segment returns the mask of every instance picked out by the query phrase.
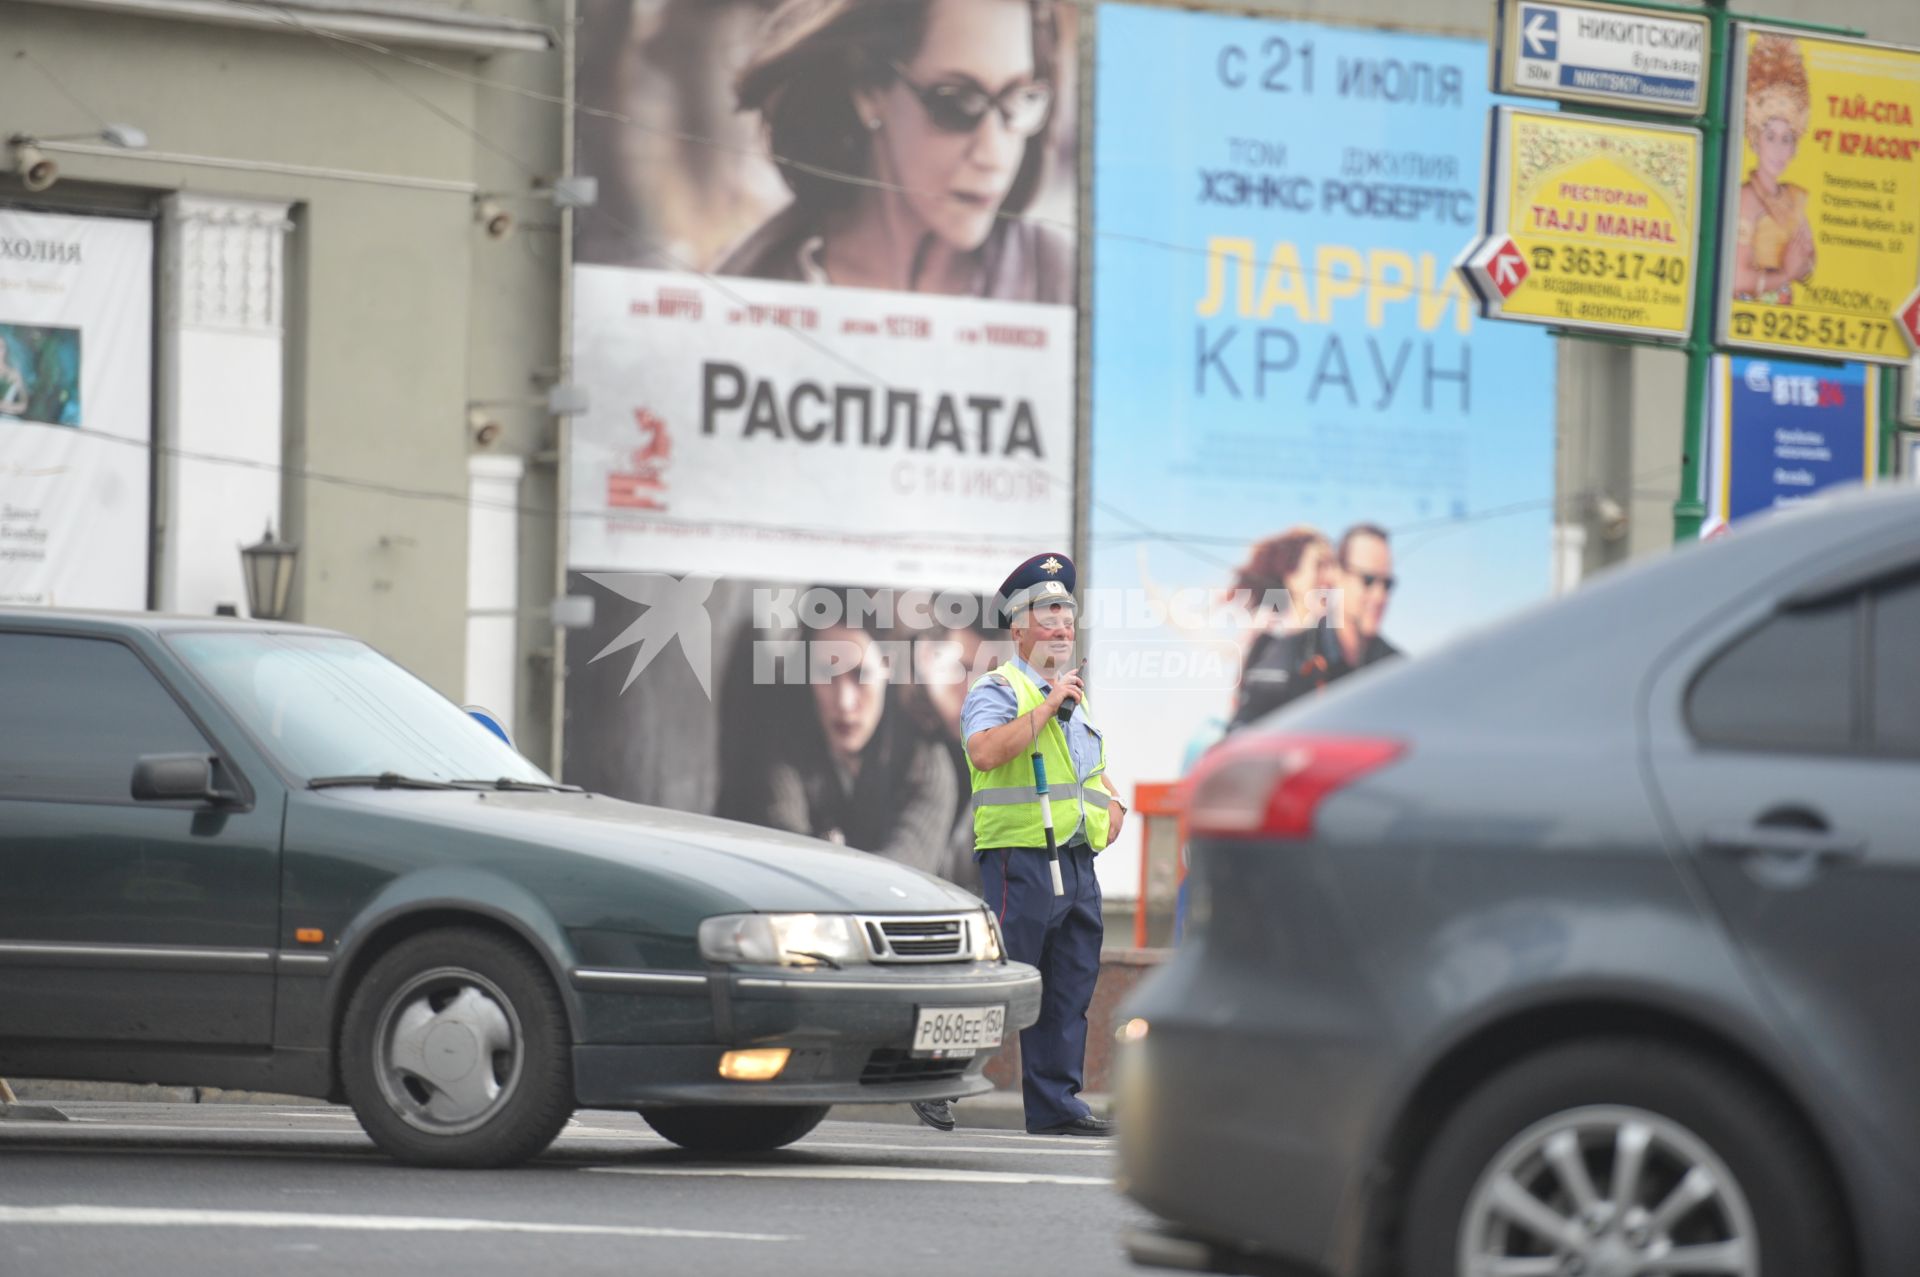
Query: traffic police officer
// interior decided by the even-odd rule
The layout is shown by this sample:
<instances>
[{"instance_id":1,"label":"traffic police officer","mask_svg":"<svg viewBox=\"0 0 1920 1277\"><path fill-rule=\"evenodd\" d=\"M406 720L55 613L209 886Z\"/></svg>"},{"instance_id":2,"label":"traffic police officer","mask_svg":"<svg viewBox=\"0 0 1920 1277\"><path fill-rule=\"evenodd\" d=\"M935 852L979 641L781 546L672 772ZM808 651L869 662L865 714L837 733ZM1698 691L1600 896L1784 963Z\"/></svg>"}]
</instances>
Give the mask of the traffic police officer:
<instances>
[{"instance_id":1,"label":"traffic police officer","mask_svg":"<svg viewBox=\"0 0 1920 1277\"><path fill-rule=\"evenodd\" d=\"M1000 920L1008 956L1038 968L1044 980L1040 1017L1021 1034L1025 1127L1030 1134L1110 1136L1112 1124L1093 1115L1077 1094L1082 1089L1088 1012L1098 973L1104 926L1093 857L1118 834L1125 810L1107 776L1105 746L1074 667L1077 572L1067 555L1047 552L1022 563L1001 586L999 622L1009 628L1019 655L974 683L962 707L962 729L972 786L975 857L980 866L985 898ZM1033 762L1035 753L1043 759L1065 892L1055 895Z\"/></svg>"}]
</instances>

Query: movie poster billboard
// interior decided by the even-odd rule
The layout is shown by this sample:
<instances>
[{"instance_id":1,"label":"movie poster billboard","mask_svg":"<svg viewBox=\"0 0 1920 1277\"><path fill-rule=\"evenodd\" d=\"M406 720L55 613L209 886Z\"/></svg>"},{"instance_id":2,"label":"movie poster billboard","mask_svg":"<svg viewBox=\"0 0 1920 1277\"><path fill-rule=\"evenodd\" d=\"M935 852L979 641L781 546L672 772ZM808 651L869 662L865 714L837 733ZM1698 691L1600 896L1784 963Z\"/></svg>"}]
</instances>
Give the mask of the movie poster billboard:
<instances>
[{"instance_id":1,"label":"movie poster billboard","mask_svg":"<svg viewBox=\"0 0 1920 1277\"><path fill-rule=\"evenodd\" d=\"M979 603L1021 559L1070 544L1074 474L1077 94L1076 9L1069 3L823 5L809 0L589 0L581 6L579 172L599 178L598 203L578 214L572 304L572 374L591 404L573 423L568 460L570 589L596 599L597 622L567 644L566 776L623 797L816 834L965 879L949 860L967 791L958 745L958 698L992 622Z\"/></svg>"},{"instance_id":2,"label":"movie poster billboard","mask_svg":"<svg viewBox=\"0 0 1920 1277\"><path fill-rule=\"evenodd\" d=\"M153 233L148 221L49 214L0 207L0 604L141 609L147 605L150 538Z\"/></svg>"},{"instance_id":3,"label":"movie poster billboard","mask_svg":"<svg viewBox=\"0 0 1920 1277\"><path fill-rule=\"evenodd\" d=\"M1920 302L1920 51L1741 23L1735 26L1718 336L1721 343L1765 352L1898 364L1920 351L1920 337L1905 329Z\"/></svg>"},{"instance_id":4,"label":"movie poster billboard","mask_svg":"<svg viewBox=\"0 0 1920 1277\"><path fill-rule=\"evenodd\" d=\"M594 0L582 7L580 171L599 177L599 203L579 215L573 298L573 374L592 398L572 433L570 560L574 565L813 580L825 563L842 581L989 588L1035 544L1061 544L1070 527L1075 353L1075 14L1072 4L929 6L925 25L897 20L915 5L823 5L795 0Z\"/></svg>"},{"instance_id":5,"label":"movie poster billboard","mask_svg":"<svg viewBox=\"0 0 1920 1277\"><path fill-rule=\"evenodd\" d=\"M1482 321L1450 263L1476 232L1488 106L1484 43L1390 31L1109 4L1100 7L1096 92L1091 565L1095 588L1127 598L1118 627L1095 620L1089 687L1129 782L1176 780L1243 707L1279 704L1341 665L1361 666L1391 650L1417 655L1548 591L1554 501L1555 350L1542 330ZM1100 860L1110 894L1134 894L1134 849L1125 842ZM1337 617L1353 647L1321 625Z\"/></svg>"}]
</instances>

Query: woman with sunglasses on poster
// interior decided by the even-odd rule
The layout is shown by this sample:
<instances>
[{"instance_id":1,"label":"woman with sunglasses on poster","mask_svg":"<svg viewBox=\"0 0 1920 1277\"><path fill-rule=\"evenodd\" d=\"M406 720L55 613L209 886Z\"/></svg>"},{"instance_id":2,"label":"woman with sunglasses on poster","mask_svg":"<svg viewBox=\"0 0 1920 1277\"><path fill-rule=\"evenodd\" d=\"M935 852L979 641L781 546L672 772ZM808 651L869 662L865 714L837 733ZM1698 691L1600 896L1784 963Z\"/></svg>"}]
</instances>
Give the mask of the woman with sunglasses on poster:
<instances>
[{"instance_id":1,"label":"woman with sunglasses on poster","mask_svg":"<svg viewBox=\"0 0 1920 1277\"><path fill-rule=\"evenodd\" d=\"M727 254L717 273L855 287L1063 304L1073 301L1072 243L1062 230L1019 219L1042 189L1055 102L1059 40L1050 0L786 0L770 21L768 41L737 79L739 107L759 113L793 201Z\"/></svg>"}]
</instances>

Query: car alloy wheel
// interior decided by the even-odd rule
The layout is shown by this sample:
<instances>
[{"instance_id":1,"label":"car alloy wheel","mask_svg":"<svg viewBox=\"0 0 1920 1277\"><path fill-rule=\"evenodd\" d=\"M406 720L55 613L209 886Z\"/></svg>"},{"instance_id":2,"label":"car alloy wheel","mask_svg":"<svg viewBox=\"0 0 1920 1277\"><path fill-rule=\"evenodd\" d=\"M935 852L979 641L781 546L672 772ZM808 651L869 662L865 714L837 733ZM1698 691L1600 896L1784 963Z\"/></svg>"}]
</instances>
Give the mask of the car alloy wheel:
<instances>
[{"instance_id":1,"label":"car alloy wheel","mask_svg":"<svg viewBox=\"0 0 1920 1277\"><path fill-rule=\"evenodd\" d=\"M545 964L522 942L476 927L453 927L426 932L401 941L376 961L354 989L347 1009L339 1049L342 1087L362 1125L381 1148L400 1160L419 1165L474 1167L510 1166L536 1155L552 1142L573 1112L571 1035L565 1006Z\"/></svg>"},{"instance_id":2,"label":"car alloy wheel","mask_svg":"<svg viewBox=\"0 0 1920 1277\"><path fill-rule=\"evenodd\" d=\"M1411 1174L1397 1250L1408 1277L1778 1277L1803 1273L1847 1277L1855 1271L1850 1227L1826 1158L1800 1113L1755 1073L1692 1047L1649 1036L1583 1038L1548 1046L1514 1060L1449 1105Z\"/></svg>"},{"instance_id":3,"label":"car alloy wheel","mask_svg":"<svg viewBox=\"0 0 1920 1277\"><path fill-rule=\"evenodd\" d=\"M380 1013L375 1066L380 1089L391 1109L413 1127L434 1135L457 1135L481 1127L510 1100L520 1078L523 1055L521 1027L511 1001L495 984L476 972L449 966L420 972L390 997Z\"/></svg>"},{"instance_id":4,"label":"car alloy wheel","mask_svg":"<svg viewBox=\"0 0 1920 1277\"><path fill-rule=\"evenodd\" d=\"M1695 1134L1664 1115L1635 1107L1598 1105L1553 1114L1520 1133L1496 1154L1468 1196L1460 1227L1459 1272L1477 1277L1637 1277L1644 1273L1708 1272L1729 1277L1758 1277L1759 1252L1752 1208L1744 1189L1722 1159Z\"/></svg>"}]
</instances>

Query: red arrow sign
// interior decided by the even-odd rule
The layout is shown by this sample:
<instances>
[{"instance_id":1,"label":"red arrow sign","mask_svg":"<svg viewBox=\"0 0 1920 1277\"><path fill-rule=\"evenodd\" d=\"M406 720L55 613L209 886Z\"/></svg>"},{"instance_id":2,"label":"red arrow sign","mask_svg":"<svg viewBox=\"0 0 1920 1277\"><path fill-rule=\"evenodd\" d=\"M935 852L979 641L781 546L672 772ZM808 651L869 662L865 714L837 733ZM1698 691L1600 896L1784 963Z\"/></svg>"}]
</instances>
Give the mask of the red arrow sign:
<instances>
[{"instance_id":1,"label":"red arrow sign","mask_svg":"<svg viewBox=\"0 0 1920 1277\"><path fill-rule=\"evenodd\" d=\"M1910 347L1915 353L1920 353L1920 289L1916 289L1906 300L1896 314L1898 321L1903 329Z\"/></svg>"},{"instance_id":2,"label":"red arrow sign","mask_svg":"<svg viewBox=\"0 0 1920 1277\"><path fill-rule=\"evenodd\" d=\"M1488 260L1486 268L1493 285L1503 299L1510 298L1528 276L1529 271L1522 253L1511 239L1504 239Z\"/></svg>"}]
</instances>

